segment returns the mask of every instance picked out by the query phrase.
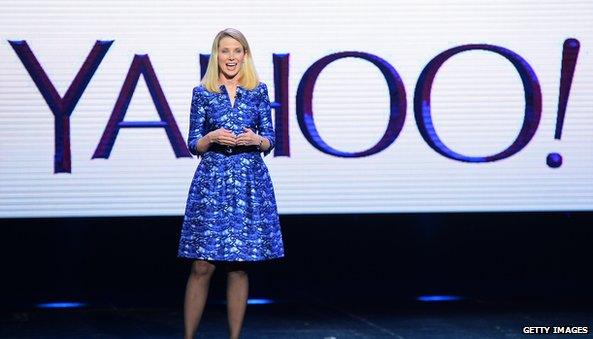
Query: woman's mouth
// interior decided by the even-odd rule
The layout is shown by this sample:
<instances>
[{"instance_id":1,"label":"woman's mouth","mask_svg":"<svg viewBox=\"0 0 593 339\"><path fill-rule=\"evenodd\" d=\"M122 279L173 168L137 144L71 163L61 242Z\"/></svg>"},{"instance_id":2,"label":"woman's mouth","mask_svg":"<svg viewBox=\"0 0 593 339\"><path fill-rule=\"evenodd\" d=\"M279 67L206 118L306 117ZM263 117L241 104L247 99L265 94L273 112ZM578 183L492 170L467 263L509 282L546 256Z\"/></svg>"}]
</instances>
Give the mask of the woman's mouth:
<instances>
[{"instance_id":1,"label":"woman's mouth","mask_svg":"<svg viewBox=\"0 0 593 339\"><path fill-rule=\"evenodd\" d=\"M226 63L227 69L231 70L231 71L235 70L235 69L237 65L237 63L235 62L233 63Z\"/></svg>"}]
</instances>

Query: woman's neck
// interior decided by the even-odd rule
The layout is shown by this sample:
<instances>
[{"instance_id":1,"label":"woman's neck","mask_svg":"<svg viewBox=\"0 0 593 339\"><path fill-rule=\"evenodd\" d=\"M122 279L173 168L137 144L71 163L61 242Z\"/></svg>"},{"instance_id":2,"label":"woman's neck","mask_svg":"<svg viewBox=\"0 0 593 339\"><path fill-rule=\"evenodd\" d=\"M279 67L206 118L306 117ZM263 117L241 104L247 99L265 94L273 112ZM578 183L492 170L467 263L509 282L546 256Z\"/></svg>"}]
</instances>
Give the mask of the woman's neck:
<instances>
[{"instance_id":1,"label":"woman's neck","mask_svg":"<svg viewBox=\"0 0 593 339\"><path fill-rule=\"evenodd\" d=\"M218 80L219 84L232 87L236 87L239 83L238 78L236 77L230 79L223 76L220 76Z\"/></svg>"}]
</instances>

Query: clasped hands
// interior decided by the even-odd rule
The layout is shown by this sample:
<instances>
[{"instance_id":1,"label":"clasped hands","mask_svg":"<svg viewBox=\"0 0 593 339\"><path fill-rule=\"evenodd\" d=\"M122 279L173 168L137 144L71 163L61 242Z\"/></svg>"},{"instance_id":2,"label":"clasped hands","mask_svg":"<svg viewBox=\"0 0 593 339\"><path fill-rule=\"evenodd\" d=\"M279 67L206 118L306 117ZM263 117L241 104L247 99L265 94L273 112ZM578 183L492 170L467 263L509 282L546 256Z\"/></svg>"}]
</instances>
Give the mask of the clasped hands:
<instances>
[{"instance_id":1,"label":"clasped hands","mask_svg":"<svg viewBox=\"0 0 593 339\"><path fill-rule=\"evenodd\" d=\"M216 143L221 145L230 146L241 146L260 145L261 137L248 128L243 128L244 132L240 134L236 135L231 131L224 128L219 128L219 129L212 131L208 134L210 143Z\"/></svg>"}]
</instances>

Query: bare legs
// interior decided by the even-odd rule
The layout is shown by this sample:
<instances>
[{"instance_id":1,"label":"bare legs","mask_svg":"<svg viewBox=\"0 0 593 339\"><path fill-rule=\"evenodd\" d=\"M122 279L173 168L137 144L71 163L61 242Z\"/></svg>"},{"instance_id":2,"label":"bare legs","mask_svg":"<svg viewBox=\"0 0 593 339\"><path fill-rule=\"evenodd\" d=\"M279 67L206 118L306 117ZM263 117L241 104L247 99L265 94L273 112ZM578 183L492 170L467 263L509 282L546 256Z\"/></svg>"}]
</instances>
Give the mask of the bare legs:
<instances>
[{"instance_id":1,"label":"bare legs","mask_svg":"<svg viewBox=\"0 0 593 339\"><path fill-rule=\"evenodd\" d=\"M187 282L184 304L184 322L185 328L184 339L193 339L196 333L205 305L208 294L210 281L216 267L215 265L209 262L201 260L195 260L192 264L190 275ZM246 309L248 294L248 276L244 265L237 263L230 263L225 265L227 273L227 313L229 328L229 335L231 339L235 339L239 338L243 322Z\"/></svg>"},{"instance_id":2,"label":"bare legs","mask_svg":"<svg viewBox=\"0 0 593 339\"><path fill-rule=\"evenodd\" d=\"M185 329L184 336L185 339L193 339L199 324L204 308L208 294L210 279L215 269L214 265L206 261L196 260L192 262L191 272L187 282L184 304L184 325Z\"/></svg>"},{"instance_id":3,"label":"bare legs","mask_svg":"<svg viewBox=\"0 0 593 339\"><path fill-rule=\"evenodd\" d=\"M229 335L230 339L238 339L239 337L243 322L247 304L249 282L247 273L244 266L233 264L235 265L227 265L227 315L229 327Z\"/></svg>"}]
</instances>

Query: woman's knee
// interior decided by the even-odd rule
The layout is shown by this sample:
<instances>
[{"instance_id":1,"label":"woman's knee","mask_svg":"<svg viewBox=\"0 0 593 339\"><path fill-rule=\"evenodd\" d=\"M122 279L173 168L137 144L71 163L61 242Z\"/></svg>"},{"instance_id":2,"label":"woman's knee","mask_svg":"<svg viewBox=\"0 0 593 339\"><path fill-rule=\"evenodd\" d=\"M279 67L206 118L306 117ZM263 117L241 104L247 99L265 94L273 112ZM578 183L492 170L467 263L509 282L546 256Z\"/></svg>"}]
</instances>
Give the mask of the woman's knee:
<instances>
[{"instance_id":1,"label":"woman's knee","mask_svg":"<svg viewBox=\"0 0 593 339\"><path fill-rule=\"evenodd\" d=\"M230 263L225 265L225 269L226 271L229 276L238 277L246 277L248 274L248 265L243 263Z\"/></svg>"},{"instance_id":2,"label":"woman's knee","mask_svg":"<svg viewBox=\"0 0 593 339\"><path fill-rule=\"evenodd\" d=\"M191 275L195 277L207 276L211 276L213 273L216 267L215 265L209 262L202 260L197 260L192 263Z\"/></svg>"}]
</instances>

